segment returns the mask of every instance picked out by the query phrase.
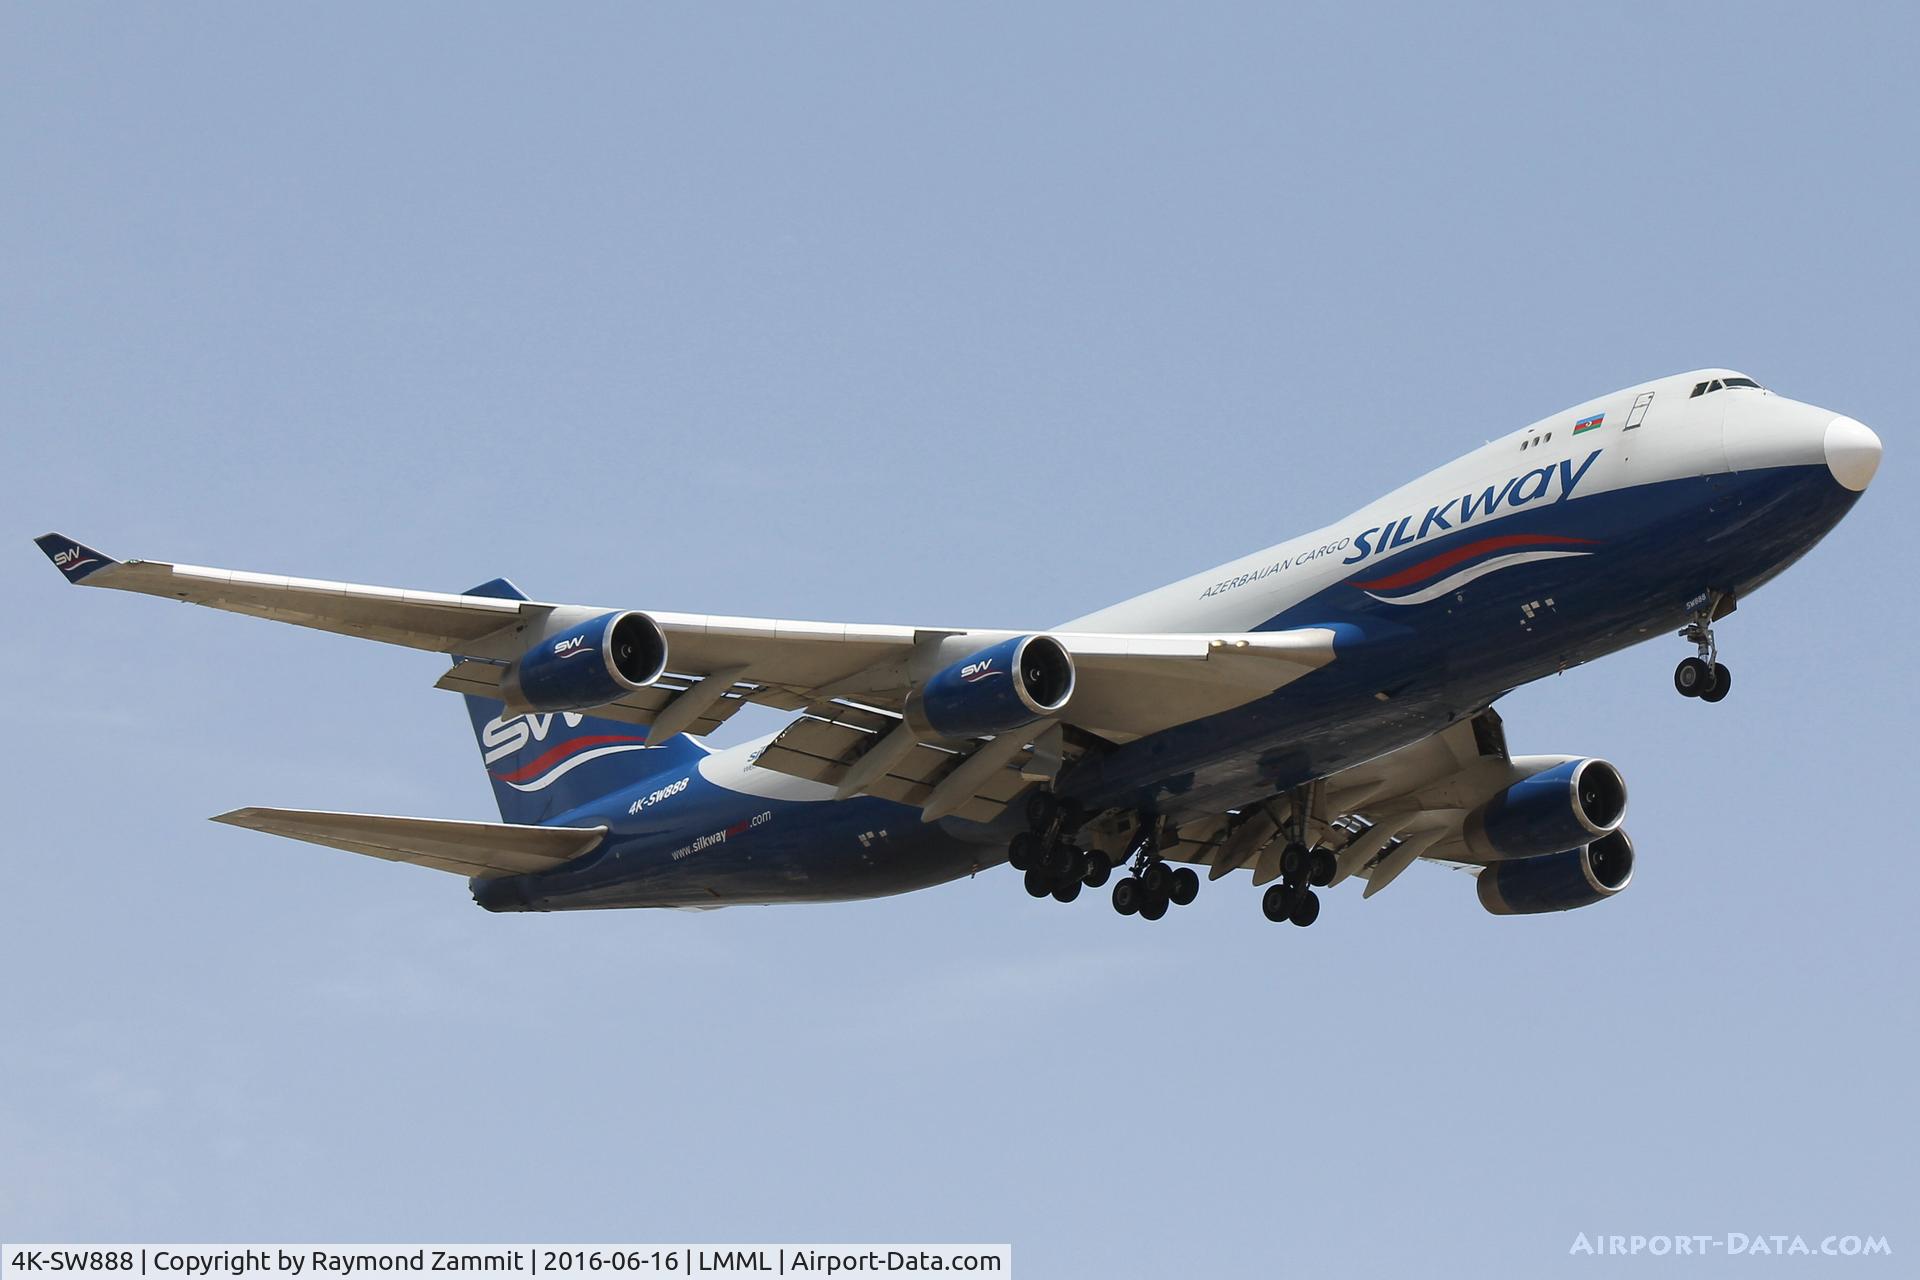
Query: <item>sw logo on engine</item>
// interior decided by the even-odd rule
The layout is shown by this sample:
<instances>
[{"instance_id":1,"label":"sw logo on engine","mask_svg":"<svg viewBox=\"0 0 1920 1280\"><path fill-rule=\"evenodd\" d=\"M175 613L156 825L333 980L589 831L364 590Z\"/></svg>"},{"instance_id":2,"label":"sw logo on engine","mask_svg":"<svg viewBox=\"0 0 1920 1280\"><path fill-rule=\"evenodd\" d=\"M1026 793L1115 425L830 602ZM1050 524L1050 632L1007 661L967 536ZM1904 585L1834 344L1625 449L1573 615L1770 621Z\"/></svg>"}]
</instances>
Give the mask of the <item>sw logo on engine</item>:
<instances>
[{"instance_id":1,"label":"sw logo on engine","mask_svg":"<svg viewBox=\"0 0 1920 1280\"><path fill-rule=\"evenodd\" d=\"M586 651L584 647L587 642L586 636L576 636L557 642L553 647L552 652L557 656L565 657Z\"/></svg>"},{"instance_id":2,"label":"sw logo on engine","mask_svg":"<svg viewBox=\"0 0 1920 1280\"><path fill-rule=\"evenodd\" d=\"M988 677L1004 673L994 669L994 659L987 659L962 666L960 675L963 680L972 683Z\"/></svg>"}]
</instances>

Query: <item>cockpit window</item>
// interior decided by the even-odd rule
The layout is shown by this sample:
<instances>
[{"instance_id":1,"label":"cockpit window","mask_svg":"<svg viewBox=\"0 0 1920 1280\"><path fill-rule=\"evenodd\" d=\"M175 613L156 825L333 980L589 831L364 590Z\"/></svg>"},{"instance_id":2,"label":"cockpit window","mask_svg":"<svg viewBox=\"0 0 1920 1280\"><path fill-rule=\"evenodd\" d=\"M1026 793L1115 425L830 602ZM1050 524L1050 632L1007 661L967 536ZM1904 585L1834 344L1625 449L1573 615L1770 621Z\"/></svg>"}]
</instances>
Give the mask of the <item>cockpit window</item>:
<instances>
[{"instance_id":1,"label":"cockpit window","mask_svg":"<svg viewBox=\"0 0 1920 1280\"><path fill-rule=\"evenodd\" d=\"M1759 384L1750 378L1740 377L1730 377L1725 379L1718 379L1697 383L1690 394L1690 398L1730 388L1748 388L1765 390Z\"/></svg>"}]
</instances>

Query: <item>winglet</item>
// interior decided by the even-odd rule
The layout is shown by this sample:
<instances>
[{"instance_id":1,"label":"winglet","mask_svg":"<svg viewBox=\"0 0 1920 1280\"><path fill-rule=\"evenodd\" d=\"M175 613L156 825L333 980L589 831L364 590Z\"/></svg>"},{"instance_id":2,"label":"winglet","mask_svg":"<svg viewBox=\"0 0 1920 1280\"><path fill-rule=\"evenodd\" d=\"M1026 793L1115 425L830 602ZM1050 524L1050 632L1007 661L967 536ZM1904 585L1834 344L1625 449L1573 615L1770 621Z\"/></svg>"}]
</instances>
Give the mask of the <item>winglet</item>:
<instances>
[{"instance_id":1,"label":"winglet","mask_svg":"<svg viewBox=\"0 0 1920 1280\"><path fill-rule=\"evenodd\" d=\"M113 559L62 534L48 533L35 539L36 543L70 583L79 583L100 569L118 563Z\"/></svg>"}]
</instances>

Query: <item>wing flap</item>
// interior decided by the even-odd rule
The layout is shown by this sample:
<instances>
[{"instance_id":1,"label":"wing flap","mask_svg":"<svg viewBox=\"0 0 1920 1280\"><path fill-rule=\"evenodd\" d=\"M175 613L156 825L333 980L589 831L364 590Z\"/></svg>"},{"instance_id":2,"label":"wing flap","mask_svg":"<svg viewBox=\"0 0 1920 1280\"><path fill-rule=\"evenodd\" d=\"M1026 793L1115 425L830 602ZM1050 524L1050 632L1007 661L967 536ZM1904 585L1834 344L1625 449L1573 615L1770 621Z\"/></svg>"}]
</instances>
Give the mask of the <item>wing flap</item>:
<instances>
[{"instance_id":1,"label":"wing flap","mask_svg":"<svg viewBox=\"0 0 1920 1280\"><path fill-rule=\"evenodd\" d=\"M249 807L216 816L214 821L391 861L410 863L465 876L490 876L532 873L553 869L591 850L606 832L606 827L547 827L336 812Z\"/></svg>"},{"instance_id":2,"label":"wing flap","mask_svg":"<svg viewBox=\"0 0 1920 1280\"><path fill-rule=\"evenodd\" d=\"M615 702L594 708L594 717L649 727L695 683L669 674L651 686L628 692ZM500 681L506 667L485 661L460 660L436 681L435 688L488 698L501 699ZM674 731L701 735L710 734L753 698L757 686L735 686Z\"/></svg>"},{"instance_id":3,"label":"wing flap","mask_svg":"<svg viewBox=\"0 0 1920 1280\"><path fill-rule=\"evenodd\" d=\"M918 741L887 765L885 771L864 786L861 792L919 808L934 800L946 779L961 770L983 748L1005 759L976 779L969 769L958 792L942 796L935 817L950 815L981 823L993 821L1030 783L1018 770L1033 754L1024 740L1009 749L990 742L946 745ZM857 761L900 723L898 717L865 706L826 702L810 708L766 747L756 761L759 767L835 786L847 777Z\"/></svg>"}]
</instances>

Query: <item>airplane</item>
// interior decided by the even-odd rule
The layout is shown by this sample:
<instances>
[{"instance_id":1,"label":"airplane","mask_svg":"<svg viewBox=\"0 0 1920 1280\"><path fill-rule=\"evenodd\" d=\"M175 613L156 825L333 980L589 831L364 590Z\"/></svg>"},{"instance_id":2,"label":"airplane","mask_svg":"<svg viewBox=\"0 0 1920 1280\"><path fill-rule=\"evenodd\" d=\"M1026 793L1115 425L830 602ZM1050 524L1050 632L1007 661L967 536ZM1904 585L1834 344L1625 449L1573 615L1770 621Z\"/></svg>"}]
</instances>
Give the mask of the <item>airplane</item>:
<instances>
[{"instance_id":1,"label":"airplane","mask_svg":"<svg viewBox=\"0 0 1920 1280\"><path fill-rule=\"evenodd\" d=\"M1421 859L1471 872L1480 904L1496 916L1563 911L1602 902L1628 887L1634 866L1622 772L1601 757L1512 754L1495 702L1517 687L1667 633L1692 646L1673 674L1679 694L1713 704L1732 689L1714 626L1834 528L1875 476L1881 440L1857 420L1780 396L1732 369L1700 369L1604 395L1490 442L1325 527L1042 632L806 622L535 602L503 578L454 595L134 560L122 563L59 533L35 540L70 583L148 594L450 656L436 687L463 694L501 818L500 823L268 808L238 808L214 821L467 876L474 901L493 912L846 901L924 889L1010 863L1032 896L1069 902L1121 871L1110 898L1119 914L1157 921L1212 881L1247 870L1267 920L1307 927L1320 915L1320 890L1357 878L1371 898ZM794 714L778 732L719 751L700 741L750 703Z\"/></svg>"}]
</instances>

